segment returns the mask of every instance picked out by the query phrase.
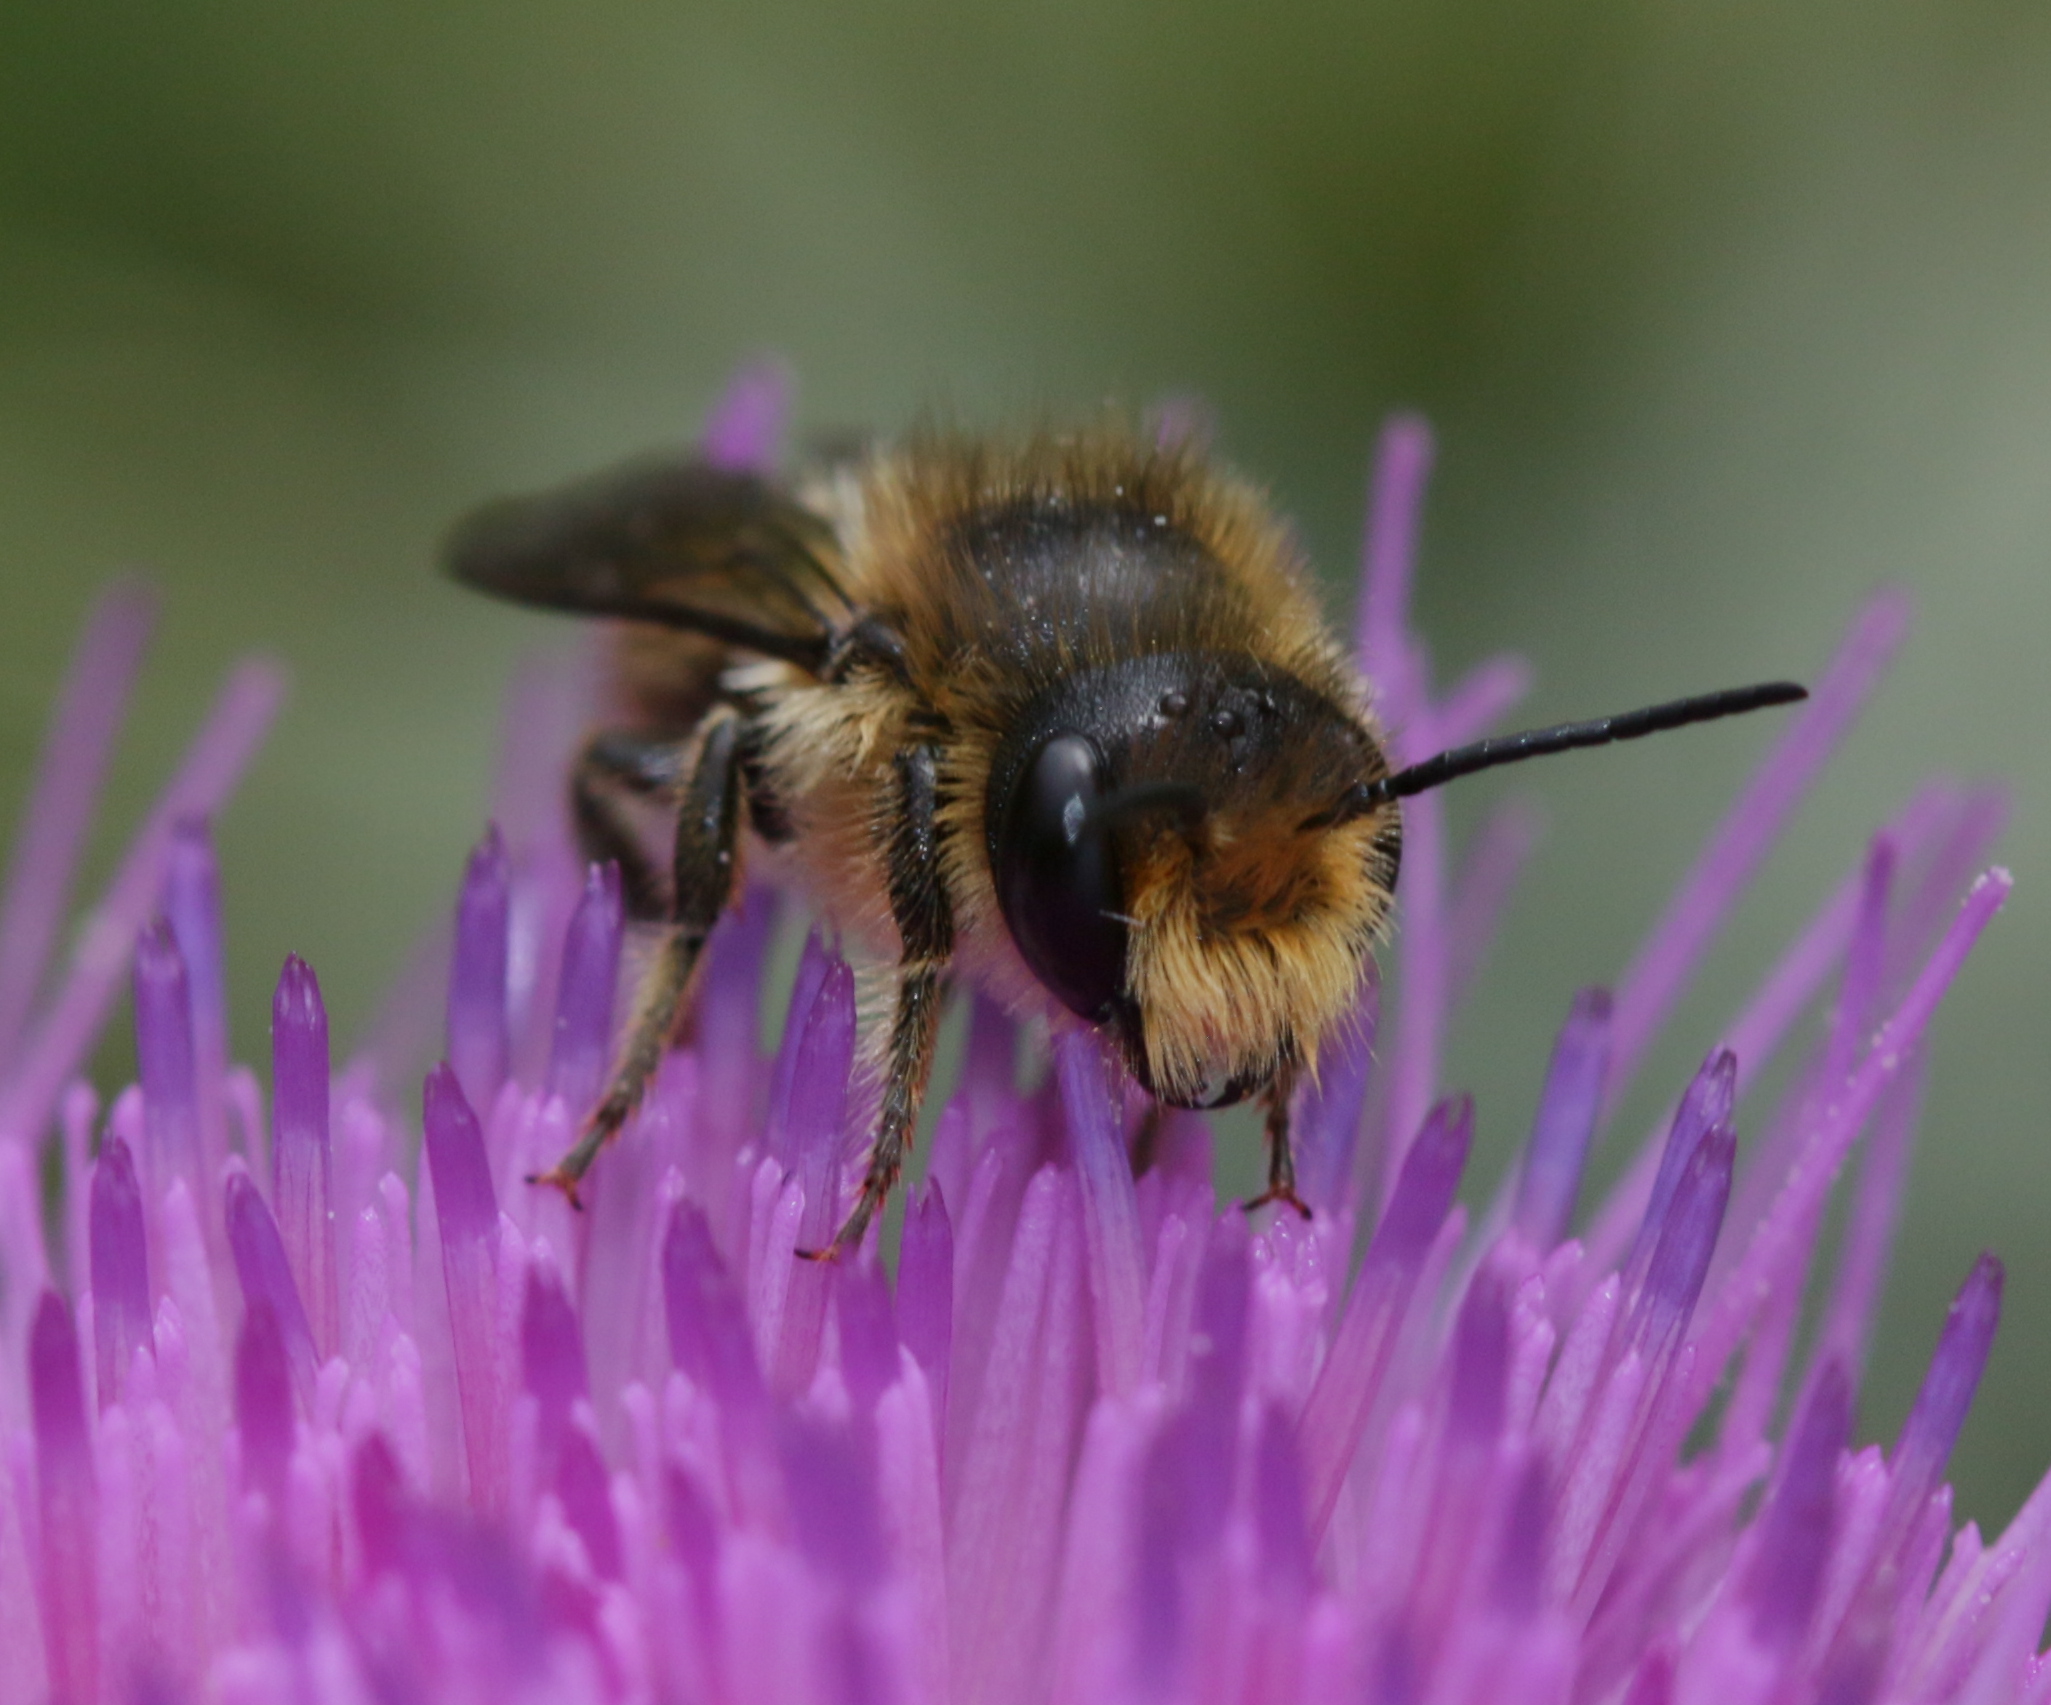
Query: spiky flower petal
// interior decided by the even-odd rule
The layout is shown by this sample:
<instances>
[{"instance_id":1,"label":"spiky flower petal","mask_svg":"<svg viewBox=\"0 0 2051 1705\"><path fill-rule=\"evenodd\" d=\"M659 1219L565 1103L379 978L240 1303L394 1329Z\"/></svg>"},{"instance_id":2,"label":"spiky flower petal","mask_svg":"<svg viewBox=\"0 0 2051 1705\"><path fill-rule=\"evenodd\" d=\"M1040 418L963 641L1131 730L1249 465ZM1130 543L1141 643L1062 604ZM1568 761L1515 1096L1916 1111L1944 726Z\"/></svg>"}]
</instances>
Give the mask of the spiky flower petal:
<instances>
[{"instance_id":1,"label":"spiky flower petal","mask_svg":"<svg viewBox=\"0 0 2051 1705\"><path fill-rule=\"evenodd\" d=\"M1954 1524L1944 1470L1994 1338L2002 1271L1983 1258L1944 1322L1923 1390L1891 1449L1853 1444L1853 1401L1904 1178L1928 1021L2009 887L1998 870L1967 884L2001 822L1999 797L1937 784L1918 794L1770 971L1607 1198L1582 1208L1584 1164L1726 912L1857 711L1905 625L1898 599L1875 601L1614 988L1573 995L1525 1148L1492 1207L1459 1204L1474 1112L1439 1088L1440 1041L1532 835L1514 811L1487 827L1455 876L1434 800L1413 805L1390 1010L1373 987L1297 1111L1310 1224L1220 1209L1204 1120L1170 1114L1145 1177L1129 1170L1130 1095L1087 1036L1060 1037L1039 1087L1019 1088L1012 1025L981 1001L895 1261L797 1262L837 1223L871 1104L855 1069L855 979L827 942L807 945L777 1048L761 1053L754 1025L774 902L755 894L714 940L695 1028L594 1178L583 1215L522 1181L562 1149L603 1072L623 949L618 876L580 868L548 799L578 712L573 680L531 679L514 712L506 798L459 886L442 1033L408 1039L403 1021L337 1074L315 973L290 958L276 988L269 1115L224 1035L218 887L204 827L276 702L268 670L240 673L56 978L43 965L149 613L125 590L95 617L58 716L0 920L0 1607L0 1705L9 1700L962 1702L1365 1699L1392 1705L1714 1705L2041 1700L2051 1676L2035 1649L2051 1597L2051 1482L1992 1544ZM1428 434L1395 424L1379 469L1360 645L1403 757L1480 733L1522 689L1522 666L1500 659L1438 696L1406 609ZM141 1081L101 1116L72 1076L130 964ZM707 452L731 467L772 458L786 387L756 373L720 409ZM1777 1107L1746 1094L1819 1003L1830 1017ZM1857 1163L1833 1272L1814 1272L1831 1189ZM443 1051L416 1102L387 1096L410 1044ZM44 1145L60 1144L65 1191L47 1222L34 1208ZM1825 1289L1812 1349L1794 1355L1802 1297Z\"/></svg>"}]
</instances>

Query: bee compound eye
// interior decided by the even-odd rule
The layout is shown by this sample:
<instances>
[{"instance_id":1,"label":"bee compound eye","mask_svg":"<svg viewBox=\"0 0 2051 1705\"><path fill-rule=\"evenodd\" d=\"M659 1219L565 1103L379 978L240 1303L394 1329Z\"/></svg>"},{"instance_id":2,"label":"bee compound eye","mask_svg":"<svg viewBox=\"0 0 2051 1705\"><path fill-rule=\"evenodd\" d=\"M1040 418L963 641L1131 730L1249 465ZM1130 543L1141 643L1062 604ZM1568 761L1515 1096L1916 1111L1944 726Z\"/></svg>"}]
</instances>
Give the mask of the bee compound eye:
<instances>
[{"instance_id":1,"label":"bee compound eye","mask_svg":"<svg viewBox=\"0 0 2051 1705\"><path fill-rule=\"evenodd\" d=\"M1115 853L1108 835L1087 832L1087 818L1102 789L1102 763L1094 744L1081 735L1060 732L1045 740L1021 770L1004 805L992 861L1000 907L1017 949L1033 973L1068 1008L1094 1024L1109 1019L1123 987L1127 939Z\"/></svg>"}]
</instances>

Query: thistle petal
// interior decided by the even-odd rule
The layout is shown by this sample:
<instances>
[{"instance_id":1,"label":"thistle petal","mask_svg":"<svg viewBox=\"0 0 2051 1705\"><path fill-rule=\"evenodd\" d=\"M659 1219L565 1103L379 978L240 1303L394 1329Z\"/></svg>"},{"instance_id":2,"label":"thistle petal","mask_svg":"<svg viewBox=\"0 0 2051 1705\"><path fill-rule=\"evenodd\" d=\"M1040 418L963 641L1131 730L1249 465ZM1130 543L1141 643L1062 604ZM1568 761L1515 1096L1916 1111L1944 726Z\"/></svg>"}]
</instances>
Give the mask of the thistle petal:
<instances>
[{"instance_id":1,"label":"thistle petal","mask_svg":"<svg viewBox=\"0 0 2051 1705\"><path fill-rule=\"evenodd\" d=\"M328 1024L317 978L304 961L291 954L282 969L272 1003L273 1091L272 1141L273 1191L281 1233L293 1274L307 1305L317 1344L325 1351L337 1347L340 1323L331 1148Z\"/></svg>"},{"instance_id":2,"label":"thistle petal","mask_svg":"<svg viewBox=\"0 0 2051 1705\"><path fill-rule=\"evenodd\" d=\"M2003 1285L1990 1257L1966 1281L1893 1451L1849 1448L1859 1368L1906 1174L1932 1015L2008 889L1997 871L1944 913L2003 816L1999 796L1940 783L1919 791L1781 957L1575 1244L1568 1239L1594 1138L1711 935L1892 648L1902 609L1885 599L1863 617L1808 717L1788 731L1617 989L1576 998L1502 1203L1470 1250L1457 1191L1474 1134L1472 1105L1436 1095L1444 1034L1531 827L1501 823L1450 885L1444 819L1427 800L1406 816L1405 927L1387 1027L1372 978L1292 1112L1310 1221L1220 1210L1207 1122L1175 1112L1133 1177L1130 1088L1074 1026L1046 1038L974 995L967 1053L892 1264L873 1247L799 1264L836 1226L871 1100L852 970L823 932L808 942L774 1059L756 1038L775 902L757 888L709 940L687 1022L576 1212L513 1181L560 1147L607 1064L623 924L615 874L578 868L559 838L560 766L589 710L577 668L538 666L515 699L495 830L468 862L446 966L449 1058L423 1084L419 1142L386 1096L432 1021L386 1018L370 1053L330 1076L326 1014L311 970L288 959L273 1002L273 1137L221 1034L219 876L200 827L268 714L276 681L250 672L123 864L100 926L28 1027L50 932L0 907L0 1267L0 1407L20 1433L0 1490L0 1700L220 1697L227 1701L753 1699L795 1705L1385 1699L1403 1705L2041 1703L2050 1669L2035 1653L2051 1591L2051 1479L1995 1541L1955 1525L1945 1472L1991 1346ZM1429 437L1405 421L1386 440L1362 636L1393 750L1478 734L1524 686L1522 665L1493 658L1441 693L1407 614ZM138 930L161 907L133 962L141 1085L114 1098L93 1163L94 1095L67 1088ZM759 473L774 461L781 379L756 375L708 428L708 456ZM14 893L63 894L89 795L45 791L56 820L26 829ZM1819 1005L1829 1020L1736 1162L1740 1088L1809 1035ZM117 693L139 641L132 611L94 637L90 673ZM63 1202L39 1187L44 1125L62 1098ZM1865 1142L1841 1242L1829 1243L1832 1181ZM91 768L107 736L73 704L61 737ZM1809 1342L1804 1290L1827 1257L1829 1301ZM91 1280L75 1312L45 1282Z\"/></svg>"},{"instance_id":3,"label":"thistle petal","mask_svg":"<svg viewBox=\"0 0 2051 1705\"><path fill-rule=\"evenodd\" d=\"M608 1061L622 933L622 900L618 866L608 863L591 867L567 931L562 959L548 1087L575 1109L587 1105L595 1095Z\"/></svg>"},{"instance_id":4,"label":"thistle petal","mask_svg":"<svg viewBox=\"0 0 2051 1705\"><path fill-rule=\"evenodd\" d=\"M142 1197L127 1144L117 1136L108 1136L93 1170L90 1192L90 1257L97 1384L102 1407L120 1397L130 1362L138 1351L153 1350L151 1331L152 1307Z\"/></svg>"},{"instance_id":5,"label":"thistle petal","mask_svg":"<svg viewBox=\"0 0 2051 1705\"><path fill-rule=\"evenodd\" d=\"M506 1074L509 1056L508 975L511 873L503 841L494 825L470 856L457 909L448 998L448 1058L471 1106L489 1108Z\"/></svg>"},{"instance_id":6,"label":"thistle petal","mask_svg":"<svg viewBox=\"0 0 2051 1705\"><path fill-rule=\"evenodd\" d=\"M1556 1044L1519 1180L1513 1219L1519 1230L1539 1248L1550 1248L1566 1235L1600 1109L1609 1053L1612 1002L1606 989L1587 989L1576 996L1572 1011Z\"/></svg>"}]
</instances>

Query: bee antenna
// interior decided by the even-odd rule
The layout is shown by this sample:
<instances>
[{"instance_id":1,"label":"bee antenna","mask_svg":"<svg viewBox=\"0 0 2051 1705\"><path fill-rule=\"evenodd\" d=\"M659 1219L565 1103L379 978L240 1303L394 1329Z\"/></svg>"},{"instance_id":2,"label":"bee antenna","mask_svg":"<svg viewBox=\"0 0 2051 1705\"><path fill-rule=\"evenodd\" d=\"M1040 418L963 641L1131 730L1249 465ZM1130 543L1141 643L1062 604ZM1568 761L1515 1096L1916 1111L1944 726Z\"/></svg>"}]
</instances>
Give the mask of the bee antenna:
<instances>
[{"instance_id":1,"label":"bee antenna","mask_svg":"<svg viewBox=\"0 0 2051 1705\"><path fill-rule=\"evenodd\" d=\"M1383 803L1421 794L1468 775L1541 756L1639 738L1664 731L1807 699L1807 689L1793 682L1774 682L1730 689L1655 705L1616 715L1489 738L1439 754L1353 790L1345 815L1363 815Z\"/></svg>"},{"instance_id":2,"label":"bee antenna","mask_svg":"<svg viewBox=\"0 0 2051 1705\"><path fill-rule=\"evenodd\" d=\"M1165 781L1133 783L1093 802L1088 808L1081 834L1103 833L1122 819L1147 811L1164 811L1177 817L1184 827L1194 827L1205 815L1206 805L1202 791L1190 784Z\"/></svg>"}]
</instances>

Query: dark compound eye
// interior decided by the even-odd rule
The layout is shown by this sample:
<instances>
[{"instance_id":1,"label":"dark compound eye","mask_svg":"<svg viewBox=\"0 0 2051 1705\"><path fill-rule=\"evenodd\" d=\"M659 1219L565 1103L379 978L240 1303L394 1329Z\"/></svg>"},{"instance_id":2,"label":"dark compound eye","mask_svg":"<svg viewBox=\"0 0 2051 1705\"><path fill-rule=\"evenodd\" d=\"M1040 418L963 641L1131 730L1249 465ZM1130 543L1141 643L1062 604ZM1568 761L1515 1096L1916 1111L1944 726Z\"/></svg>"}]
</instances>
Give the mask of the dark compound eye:
<instances>
[{"instance_id":1,"label":"dark compound eye","mask_svg":"<svg viewBox=\"0 0 2051 1705\"><path fill-rule=\"evenodd\" d=\"M1127 938L1119 876L1108 835L1085 832L1087 816L1102 790L1101 760L1092 742L1077 734L1056 734L1039 748L1014 784L1002 814L993 860L999 903L1014 942L1032 972L1071 1010L1094 1024L1105 1021L1123 986Z\"/></svg>"}]
</instances>

